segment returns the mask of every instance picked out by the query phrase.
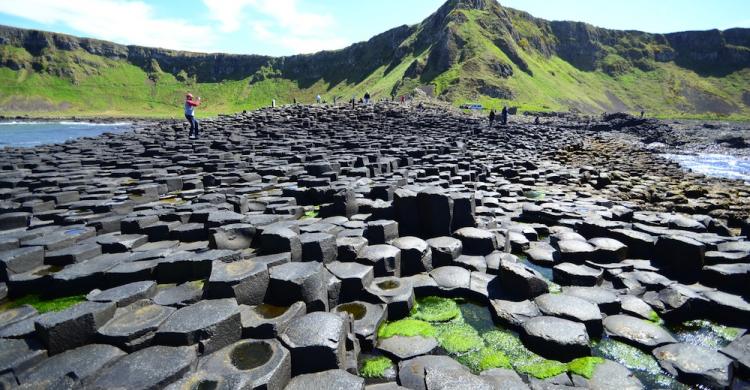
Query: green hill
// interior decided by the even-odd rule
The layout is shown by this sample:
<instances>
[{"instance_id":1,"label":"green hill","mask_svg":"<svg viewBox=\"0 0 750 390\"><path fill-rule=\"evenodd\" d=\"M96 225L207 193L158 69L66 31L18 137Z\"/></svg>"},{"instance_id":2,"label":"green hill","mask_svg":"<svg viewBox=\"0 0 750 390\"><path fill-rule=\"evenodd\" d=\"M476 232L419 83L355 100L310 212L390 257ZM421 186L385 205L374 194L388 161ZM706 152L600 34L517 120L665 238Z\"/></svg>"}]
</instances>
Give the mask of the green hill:
<instances>
[{"instance_id":1,"label":"green hill","mask_svg":"<svg viewBox=\"0 0 750 390\"><path fill-rule=\"evenodd\" d=\"M184 93L188 90L205 98L201 115L234 112L268 105L274 97L278 103L311 102L318 93L330 102L335 96L344 101L369 91L377 97L387 98L413 92L417 88L436 98L456 105L476 101L488 107L517 106L522 110L559 111L574 109L587 113L646 110L650 114L666 117L711 117L733 119L750 119L750 29L739 29L663 34L609 30L577 22L550 22L513 9L502 7L493 0L450 0L419 25L399 27L341 50L285 57L194 53L123 45L59 34L0 26L0 113L4 115L59 116L179 116Z\"/></svg>"}]
</instances>

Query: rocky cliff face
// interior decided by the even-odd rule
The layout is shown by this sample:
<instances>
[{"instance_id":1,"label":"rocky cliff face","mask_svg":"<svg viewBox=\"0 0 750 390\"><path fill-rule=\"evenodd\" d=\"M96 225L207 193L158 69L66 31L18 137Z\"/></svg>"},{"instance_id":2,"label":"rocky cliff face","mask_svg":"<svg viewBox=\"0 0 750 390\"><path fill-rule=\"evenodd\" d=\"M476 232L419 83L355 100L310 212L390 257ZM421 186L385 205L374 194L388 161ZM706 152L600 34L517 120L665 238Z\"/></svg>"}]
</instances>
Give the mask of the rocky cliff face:
<instances>
[{"instance_id":1,"label":"rocky cliff face","mask_svg":"<svg viewBox=\"0 0 750 390\"><path fill-rule=\"evenodd\" d=\"M67 68L72 62L54 61L61 53L86 53L136 65L151 75L166 71L179 79L208 83L249 79L250 84L270 78L289 79L304 90L320 81L329 86L344 85L354 88L383 67L386 74L403 64L399 80L392 87L395 94L402 86L431 85L441 97L451 100L457 84L463 83L463 96L486 96L498 99L511 99L519 93L503 81L518 77L534 77L540 68L539 59L561 59L583 72L602 72L613 78L635 70L651 71L663 63L673 62L680 67L703 76L725 76L750 67L750 29L695 31L661 34L603 29L582 22L552 21L536 18L524 12L500 6L495 0L448 0L434 13L418 25L396 27L372 38L340 50L282 57L189 52L127 45L54 33L0 26L0 47L24 48L27 54L16 56L0 54L0 65L16 70L27 69L48 73L76 81ZM737 91L737 100L722 110L731 113L738 106L747 106L745 97L750 90ZM704 91L690 91L687 101L697 95L700 100L720 98ZM603 98L620 107L620 97L608 94ZM437 82L450 72L455 73L445 86ZM555 72L542 64L541 71L555 76ZM688 105L682 105L679 110L696 111ZM610 104L597 102L592 103L603 108ZM99 64L92 62L89 66L96 68Z\"/></svg>"}]
</instances>

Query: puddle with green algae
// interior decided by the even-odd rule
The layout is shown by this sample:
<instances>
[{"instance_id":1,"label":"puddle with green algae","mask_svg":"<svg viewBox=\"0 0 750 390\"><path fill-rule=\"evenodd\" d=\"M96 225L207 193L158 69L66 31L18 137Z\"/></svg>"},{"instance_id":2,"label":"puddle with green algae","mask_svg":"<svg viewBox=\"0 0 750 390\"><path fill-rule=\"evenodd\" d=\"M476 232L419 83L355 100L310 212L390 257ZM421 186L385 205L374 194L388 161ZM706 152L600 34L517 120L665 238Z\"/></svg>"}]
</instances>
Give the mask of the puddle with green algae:
<instances>
[{"instance_id":1,"label":"puddle with green algae","mask_svg":"<svg viewBox=\"0 0 750 390\"><path fill-rule=\"evenodd\" d=\"M412 314L404 320L390 323L379 329L379 337L390 336L397 334L422 335L436 338L440 346L434 353L453 357L476 373L494 367L511 368L522 374L527 374L542 379L552 377L564 372L579 372L581 366L591 371L599 361L595 359L585 359L568 363L546 359L527 349L521 341L516 332L495 325L489 310L485 305L469 300L428 297L418 299ZM693 388L679 382L662 370L655 358L649 353L624 343L606 337L600 340L592 340L592 356L609 359L628 367L646 388L666 388L684 390ZM706 321L695 321L672 328L676 338L681 341L701 345L708 340L715 340L714 345L722 346L741 334L741 330L723 327ZM426 318L430 319L439 318L443 321L422 321Z\"/></svg>"}]
</instances>

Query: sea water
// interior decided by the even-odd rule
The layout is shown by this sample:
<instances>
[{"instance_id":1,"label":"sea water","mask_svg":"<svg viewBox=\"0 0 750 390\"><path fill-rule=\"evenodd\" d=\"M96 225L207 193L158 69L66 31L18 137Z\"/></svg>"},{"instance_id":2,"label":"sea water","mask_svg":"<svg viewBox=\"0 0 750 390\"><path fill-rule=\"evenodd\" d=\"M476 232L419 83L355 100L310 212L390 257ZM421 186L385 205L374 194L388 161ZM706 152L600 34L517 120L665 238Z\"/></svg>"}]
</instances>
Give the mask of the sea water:
<instances>
[{"instance_id":1,"label":"sea water","mask_svg":"<svg viewBox=\"0 0 750 390\"><path fill-rule=\"evenodd\" d=\"M707 176L714 177L742 180L746 182L750 182L750 159L722 154L662 154L666 158L677 162L684 168Z\"/></svg>"},{"instance_id":2,"label":"sea water","mask_svg":"<svg viewBox=\"0 0 750 390\"><path fill-rule=\"evenodd\" d=\"M31 147L46 144L62 143L68 140L83 137L91 137L99 135L106 132L115 133L121 133L129 130L132 124L128 122L102 123L79 122L71 121L48 122L37 121L10 121L8 122L0 122L0 148L5 146L20 147Z\"/></svg>"}]
</instances>

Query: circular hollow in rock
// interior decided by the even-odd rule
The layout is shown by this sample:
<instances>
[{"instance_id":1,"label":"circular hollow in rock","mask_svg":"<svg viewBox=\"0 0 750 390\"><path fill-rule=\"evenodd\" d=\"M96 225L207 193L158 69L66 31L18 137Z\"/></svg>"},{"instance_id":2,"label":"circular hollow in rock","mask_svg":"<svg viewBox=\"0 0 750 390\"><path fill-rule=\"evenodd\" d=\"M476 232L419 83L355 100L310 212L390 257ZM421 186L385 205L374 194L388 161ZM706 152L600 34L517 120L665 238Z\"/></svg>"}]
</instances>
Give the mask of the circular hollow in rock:
<instances>
[{"instance_id":1,"label":"circular hollow in rock","mask_svg":"<svg viewBox=\"0 0 750 390\"><path fill-rule=\"evenodd\" d=\"M367 312L367 308L363 305L359 303L349 303L340 305L337 309L338 312L346 312L352 315L355 320L361 320L365 316Z\"/></svg>"},{"instance_id":2,"label":"circular hollow in rock","mask_svg":"<svg viewBox=\"0 0 750 390\"><path fill-rule=\"evenodd\" d=\"M265 342L248 342L235 347L230 354L231 364L239 370L251 370L261 366L271 359L273 352L271 346Z\"/></svg>"},{"instance_id":3,"label":"circular hollow in rock","mask_svg":"<svg viewBox=\"0 0 750 390\"><path fill-rule=\"evenodd\" d=\"M394 280L388 280L377 283L378 287L383 290L391 290L400 287L400 283L398 281Z\"/></svg>"},{"instance_id":4,"label":"circular hollow in rock","mask_svg":"<svg viewBox=\"0 0 750 390\"><path fill-rule=\"evenodd\" d=\"M278 317L284 314L290 308L286 306L278 306L267 304L262 304L255 307L254 310L262 317L266 319L270 319Z\"/></svg>"},{"instance_id":5,"label":"circular hollow in rock","mask_svg":"<svg viewBox=\"0 0 750 390\"><path fill-rule=\"evenodd\" d=\"M213 380L204 379L194 384L191 388L191 390L215 390L219 387L217 382Z\"/></svg>"}]
</instances>

